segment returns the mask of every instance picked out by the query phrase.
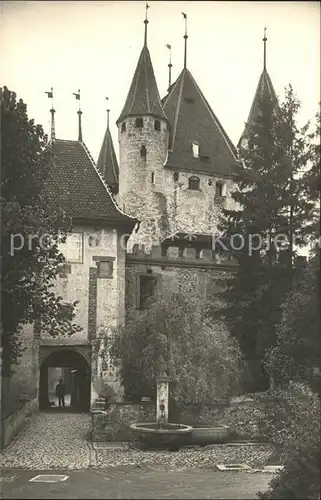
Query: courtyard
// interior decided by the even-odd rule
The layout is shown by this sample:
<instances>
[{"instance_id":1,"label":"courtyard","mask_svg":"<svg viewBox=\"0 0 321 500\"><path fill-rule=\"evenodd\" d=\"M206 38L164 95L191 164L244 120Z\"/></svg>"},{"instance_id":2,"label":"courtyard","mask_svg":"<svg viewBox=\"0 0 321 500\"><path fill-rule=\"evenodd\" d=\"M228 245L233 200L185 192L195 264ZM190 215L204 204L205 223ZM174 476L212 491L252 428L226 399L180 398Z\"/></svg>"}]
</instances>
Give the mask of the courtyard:
<instances>
[{"instance_id":1,"label":"courtyard","mask_svg":"<svg viewBox=\"0 0 321 500\"><path fill-rule=\"evenodd\" d=\"M124 443L92 443L88 440L91 422L89 414L61 413L38 413L33 416L27 426L3 452L1 459L2 477L2 498L163 498L256 498L256 492L266 490L272 475L261 470L268 463L272 452L271 448L265 445L214 445L203 448L184 448L175 453L166 451L141 451L133 448ZM250 467L248 471L218 471L216 464L228 464L237 463L246 464ZM61 474L67 476L67 480L55 482L31 482L29 480L40 474L40 481L48 474L53 475Z\"/></svg>"}]
</instances>

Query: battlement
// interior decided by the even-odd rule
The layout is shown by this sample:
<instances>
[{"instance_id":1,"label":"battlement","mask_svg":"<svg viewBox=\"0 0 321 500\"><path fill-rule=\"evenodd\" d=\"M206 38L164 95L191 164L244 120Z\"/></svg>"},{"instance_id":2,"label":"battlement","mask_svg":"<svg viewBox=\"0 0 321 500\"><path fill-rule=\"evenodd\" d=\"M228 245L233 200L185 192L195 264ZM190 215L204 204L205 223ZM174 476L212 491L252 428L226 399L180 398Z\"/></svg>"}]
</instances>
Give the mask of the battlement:
<instances>
[{"instance_id":1,"label":"battlement","mask_svg":"<svg viewBox=\"0 0 321 500\"><path fill-rule=\"evenodd\" d=\"M141 245L134 245L131 252L126 253L126 263L145 263L165 266L192 267L206 267L210 268L214 267L223 268L237 268L237 261L233 259L228 255L225 256L219 255L209 248L198 249L191 247L180 248L179 246L168 246L154 245L147 249L143 244Z\"/></svg>"}]
</instances>

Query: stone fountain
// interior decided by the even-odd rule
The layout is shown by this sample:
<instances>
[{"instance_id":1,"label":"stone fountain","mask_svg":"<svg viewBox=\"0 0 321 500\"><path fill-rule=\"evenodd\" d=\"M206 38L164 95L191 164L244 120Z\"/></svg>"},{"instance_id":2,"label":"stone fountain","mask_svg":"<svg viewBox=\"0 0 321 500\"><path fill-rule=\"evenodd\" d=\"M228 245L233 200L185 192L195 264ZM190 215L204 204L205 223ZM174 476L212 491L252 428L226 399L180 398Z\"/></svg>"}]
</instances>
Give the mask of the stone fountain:
<instances>
[{"instance_id":1,"label":"stone fountain","mask_svg":"<svg viewBox=\"0 0 321 500\"><path fill-rule=\"evenodd\" d=\"M192 432L192 427L186 425L170 423L168 422L169 396L169 377L164 375L157 378L156 418L156 422L136 423L130 425L130 427L137 436L140 448L166 448L172 451L178 451L180 447L186 443L189 436Z\"/></svg>"}]
</instances>

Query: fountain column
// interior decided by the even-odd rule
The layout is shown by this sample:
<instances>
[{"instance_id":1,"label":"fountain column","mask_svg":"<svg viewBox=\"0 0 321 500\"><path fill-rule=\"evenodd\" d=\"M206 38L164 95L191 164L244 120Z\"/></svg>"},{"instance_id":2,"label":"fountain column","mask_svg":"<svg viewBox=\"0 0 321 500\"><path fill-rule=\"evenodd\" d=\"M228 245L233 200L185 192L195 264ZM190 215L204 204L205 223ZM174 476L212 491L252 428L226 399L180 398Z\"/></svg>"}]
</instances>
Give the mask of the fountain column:
<instances>
[{"instance_id":1,"label":"fountain column","mask_svg":"<svg viewBox=\"0 0 321 500\"><path fill-rule=\"evenodd\" d=\"M164 418L165 423L169 422L168 421L169 397L169 384L170 380L167 375L163 375L156 378L157 389L156 414L156 419L158 422L160 418Z\"/></svg>"}]
</instances>

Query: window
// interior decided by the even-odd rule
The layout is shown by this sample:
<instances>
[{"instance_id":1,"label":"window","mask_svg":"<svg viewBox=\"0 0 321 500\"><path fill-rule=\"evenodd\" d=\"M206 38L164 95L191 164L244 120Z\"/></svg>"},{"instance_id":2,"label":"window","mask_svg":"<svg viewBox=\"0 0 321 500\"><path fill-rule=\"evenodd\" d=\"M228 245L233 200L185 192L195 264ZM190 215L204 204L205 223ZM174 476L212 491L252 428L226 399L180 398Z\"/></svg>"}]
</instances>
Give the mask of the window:
<instances>
[{"instance_id":1,"label":"window","mask_svg":"<svg viewBox=\"0 0 321 500\"><path fill-rule=\"evenodd\" d=\"M193 142L192 145L192 150L194 158L199 158L199 144Z\"/></svg>"},{"instance_id":2,"label":"window","mask_svg":"<svg viewBox=\"0 0 321 500\"><path fill-rule=\"evenodd\" d=\"M113 276L113 259L99 260L97 263L97 277L100 278L112 278Z\"/></svg>"},{"instance_id":3,"label":"window","mask_svg":"<svg viewBox=\"0 0 321 500\"><path fill-rule=\"evenodd\" d=\"M136 118L135 123L135 127L138 128L143 128L143 118Z\"/></svg>"},{"instance_id":4,"label":"window","mask_svg":"<svg viewBox=\"0 0 321 500\"><path fill-rule=\"evenodd\" d=\"M156 296L157 284L157 277L149 275L142 275L138 277L139 284L138 295L138 308L143 309L147 308L151 299Z\"/></svg>"},{"instance_id":5,"label":"window","mask_svg":"<svg viewBox=\"0 0 321 500\"><path fill-rule=\"evenodd\" d=\"M223 183L219 182L216 182L215 191L215 197L222 197L226 194L224 192L224 187Z\"/></svg>"},{"instance_id":6,"label":"window","mask_svg":"<svg viewBox=\"0 0 321 500\"><path fill-rule=\"evenodd\" d=\"M67 234L65 243L59 243L59 251L64 255L67 262L82 263L83 261L83 233L79 232L80 233L69 233Z\"/></svg>"},{"instance_id":7,"label":"window","mask_svg":"<svg viewBox=\"0 0 321 500\"><path fill-rule=\"evenodd\" d=\"M188 189L193 190L200 190L200 179L198 177L194 176L193 176L189 178L188 183Z\"/></svg>"},{"instance_id":8,"label":"window","mask_svg":"<svg viewBox=\"0 0 321 500\"><path fill-rule=\"evenodd\" d=\"M177 182L179 178L179 175L176 171L173 175L173 178L175 182Z\"/></svg>"},{"instance_id":9,"label":"window","mask_svg":"<svg viewBox=\"0 0 321 500\"><path fill-rule=\"evenodd\" d=\"M151 174L151 183L154 184L155 184L155 175L153 171Z\"/></svg>"},{"instance_id":10,"label":"window","mask_svg":"<svg viewBox=\"0 0 321 500\"><path fill-rule=\"evenodd\" d=\"M64 319L71 321L73 318L73 308L72 304L66 303L62 304L61 305L62 312Z\"/></svg>"},{"instance_id":11,"label":"window","mask_svg":"<svg viewBox=\"0 0 321 500\"><path fill-rule=\"evenodd\" d=\"M208 185L211 186L212 186L212 179L208 179Z\"/></svg>"},{"instance_id":12,"label":"window","mask_svg":"<svg viewBox=\"0 0 321 500\"><path fill-rule=\"evenodd\" d=\"M126 130L126 122L123 122L121 126L121 132L127 131Z\"/></svg>"},{"instance_id":13,"label":"window","mask_svg":"<svg viewBox=\"0 0 321 500\"><path fill-rule=\"evenodd\" d=\"M155 120L154 125L154 129L158 131L162 130L161 129L160 121L159 120Z\"/></svg>"},{"instance_id":14,"label":"window","mask_svg":"<svg viewBox=\"0 0 321 500\"><path fill-rule=\"evenodd\" d=\"M145 159L146 159L147 151L146 152L146 147L143 145L142 144L140 151L140 156Z\"/></svg>"}]
</instances>

